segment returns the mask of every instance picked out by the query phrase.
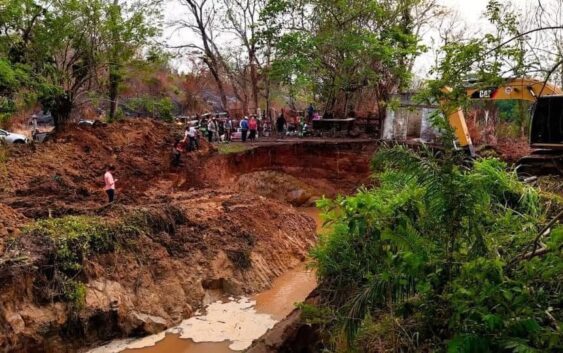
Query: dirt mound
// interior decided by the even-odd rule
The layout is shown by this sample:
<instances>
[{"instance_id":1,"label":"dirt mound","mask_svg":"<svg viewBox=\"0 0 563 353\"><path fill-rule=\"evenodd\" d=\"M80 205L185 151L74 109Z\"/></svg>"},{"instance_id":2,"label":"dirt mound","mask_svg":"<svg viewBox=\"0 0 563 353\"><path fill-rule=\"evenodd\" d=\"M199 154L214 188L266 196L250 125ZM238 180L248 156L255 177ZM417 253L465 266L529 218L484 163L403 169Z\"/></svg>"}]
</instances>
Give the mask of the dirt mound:
<instances>
[{"instance_id":1,"label":"dirt mound","mask_svg":"<svg viewBox=\"0 0 563 353\"><path fill-rule=\"evenodd\" d=\"M510 163L515 163L521 158L530 154L532 151L526 138L506 138L502 139L499 139L496 146L494 148L498 154L501 159Z\"/></svg>"},{"instance_id":2,"label":"dirt mound","mask_svg":"<svg viewBox=\"0 0 563 353\"><path fill-rule=\"evenodd\" d=\"M369 162L378 145L373 141L346 141L342 142L322 141L301 142L264 146L260 146L237 154L221 155L215 155L209 158L204 162L204 166L200 172L198 177L222 187L236 187L239 176L250 173L269 171L279 172L294 177L290 183L295 182L295 178L314 189L317 193L332 196L351 192L360 185L370 183L370 173ZM274 176L273 181L277 183Z\"/></svg>"},{"instance_id":3,"label":"dirt mound","mask_svg":"<svg viewBox=\"0 0 563 353\"><path fill-rule=\"evenodd\" d=\"M135 203L150 196L146 193L161 179L167 179L174 170L171 166L171 151L174 139L182 136L182 132L174 125L147 119L129 119L105 126L78 126L58 135L56 140L40 145L22 146L11 150L6 174L1 177L0 195L6 204L20 210L29 217L44 217L48 215L81 214L100 207L106 199L103 190L103 174L107 165L112 164L116 167L117 191L122 203ZM209 145L202 140L200 152L187 157L193 159L197 155L207 155L211 150Z\"/></svg>"},{"instance_id":4,"label":"dirt mound","mask_svg":"<svg viewBox=\"0 0 563 353\"><path fill-rule=\"evenodd\" d=\"M19 227L27 221L25 216L14 210L8 206L0 203L0 255L1 257L5 250L5 244L8 239L18 236L20 232Z\"/></svg>"},{"instance_id":5,"label":"dirt mound","mask_svg":"<svg viewBox=\"0 0 563 353\"><path fill-rule=\"evenodd\" d=\"M315 199L323 195L323 191L309 185L302 180L285 173L273 171L260 171L251 173L244 174L239 177L236 183L238 187L239 191L252 193L291 204L294 206L310 205ZM329 190L331 193L333 190Z\"/></svg>"},{"instance_id":6,"label":"dirt mound","mask_svg":"<svg viewBox=\"0 0 563 353\"><path fill-rule=\"evenodd\" d=\"M0 216L5 214L8 227L16 228L26 221L52 230L27 228L0 255L0 346L14 352L52 352L75 351L85 345L115 338L157 332L190 316L202 303L207 289L222 289L228 294L254 293L270 286L273 279L303 261L315 240L315 222L286 203L304 204L323 194L330 195L349 191L369 178L368 160L377 146L371 142L295 144L262 147L236 154L220 155L202 139L199 152L183 155L181 167L171 167L172 142L184 132L175 125L146 119L131 119L104 126L78 127L58 135L56 140L40 145L10 147L5 173L0 174ZM107 205L103 189L103 173L107 164L116 165L118 203Z\"/></svg>"},{"instance_id":7,"label":"dirt mound","mask_svg":"<svg viewBox=\"0 0 563 353\"><path fill-rule=\"evenodd\" d=\"M21 214L8 206L0 203L0 233L3 228L12 227L17 227L26 221L26 217Z\"/></svg>"}]
</instances>

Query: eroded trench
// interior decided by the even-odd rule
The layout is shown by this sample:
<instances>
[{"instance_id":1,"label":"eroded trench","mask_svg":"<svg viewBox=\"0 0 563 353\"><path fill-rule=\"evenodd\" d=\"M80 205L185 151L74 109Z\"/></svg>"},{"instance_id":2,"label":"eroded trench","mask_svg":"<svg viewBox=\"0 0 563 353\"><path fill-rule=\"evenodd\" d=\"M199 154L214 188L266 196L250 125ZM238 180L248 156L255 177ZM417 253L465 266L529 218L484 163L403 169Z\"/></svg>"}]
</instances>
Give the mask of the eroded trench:
<instances>
[{"instance_id":1,"label":"eroded trench","mask_svg":"<svg viewBox=\"0 0 563 353\"><path fill-rule=\"evenodd\" d=\"M330 197L351 192L360 185L369 182L369 159L376 148L372 140L340 143L317 142L257 147L242 153L215 156L206 161L198 176L199 182L203 181L242 192L249 192L288 203L299 208L300 212L314 219L319 234L322 228L319 212L314 206L314 201L320 197L326 196ZM89 351L89 353L160 353L169 352L198 353L202 352L231 353L246 350L257 340L263 337L275 327L287 331L287 321L295 320L295 304L305 301L316 287L316 279L313 271L307 265L305 261L275 278L270 289L251 296L228 296L228 280L223 278L201 281L205 290L204 309L196 312L194 316L165 331L139 339L118 340ZM285 332L282 336L273 338L282 347L289 333ZM299 330L294 324L293 331ZM278 336L274 333L269 336Z\"/></svg>"},{"instance_id":2,"label":"eroded trench","mask_svg":"<svg viewBox=\"0 0 563 353\"><path fill-rule=\"evenodd\" d=\"M132 248L127 244L118 252L100 254L88 260L83 279L86 291L86 305L71 322L63 304L38 300L37 284L42 275L37 270L48 259L41 244L29 244L38 251L28 270L11 271L1 278L5 287L1 292L0 343L9 352L85 352L93 348L95 352L231 352L247 349L252 342L284 325L294 313L295 303L303 301L315 287L315 275L305 268L306 253L315 242L312 220L302 214L317 218L317 211L311 207L318 198L353 192L360 185L369 183L369 161L378 145L372 141L355 140L331 142L326 141L286 143L255 147L240 153L228 154L210 153L172 175L158 177L162 183L151 182L154 192L168 195L162 200L148 193L137 206L134 201L116 210L101 209L92 213L115 219L116 211L124 217L142 211L149 223L157 215L162 214L166 227L149 227L154 232L136 238ZM142 336L140 340L119 338Z\"/></svg>"},{"instance_id":3,"label":"eroded trench","mask_svg":"<svg viewBox=\"0 0 563 353\"><path fill-rule=\"evenodd\" d=\"M238 297L228 296L223 289L224 285L220 280L203 285L207 288L205 308L179 325L157 334L138 339L117 340L106 345L90 350L89 353L167 353L171 352L194 353L233 353L246 350L251 347L252 343L263 336L277 325L282 325L284 321L295 310L295 304L305 301L316 287L316 280L314 272L304 262L284 273L274 280L270 289L249 297ZM317 229L320 230L321 226L317 209L313 208L305 208L301 211L314 218L317 223Z\"/></svg>"}]
</instances>

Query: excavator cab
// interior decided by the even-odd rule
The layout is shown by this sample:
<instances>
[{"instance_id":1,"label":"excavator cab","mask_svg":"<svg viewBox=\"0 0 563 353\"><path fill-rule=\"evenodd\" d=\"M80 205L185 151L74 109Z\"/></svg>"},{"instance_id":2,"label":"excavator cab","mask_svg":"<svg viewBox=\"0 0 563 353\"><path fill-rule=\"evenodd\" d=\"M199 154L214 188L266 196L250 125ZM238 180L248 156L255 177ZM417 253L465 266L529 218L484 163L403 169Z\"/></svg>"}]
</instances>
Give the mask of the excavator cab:
<instances>
[{"instance_id":1,"label":"excavator cab","mask_svg":"<svg viewBox=\"0 0 563 353\"><path fill-rule=\"evenodd\" d=\"M552 96L546 96L538 97L533 111L531 124L530 139L530 145L534 148L539 148L563 150L563 95L554 95Z\"/></svg>"}]
</instances>

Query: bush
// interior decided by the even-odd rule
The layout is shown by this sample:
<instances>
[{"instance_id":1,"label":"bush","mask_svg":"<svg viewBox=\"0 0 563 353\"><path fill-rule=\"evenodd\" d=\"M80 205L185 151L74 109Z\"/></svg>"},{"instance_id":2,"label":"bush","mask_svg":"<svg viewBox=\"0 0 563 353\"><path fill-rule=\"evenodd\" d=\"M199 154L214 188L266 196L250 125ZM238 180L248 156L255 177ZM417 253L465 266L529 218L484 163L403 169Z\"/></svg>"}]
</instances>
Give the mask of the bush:
<instances>
[{"instance_id":1,"label":"bush","mask_svg":"<svg viewBox=\"0 0 563 353\"><path fill-rule=\"evenodd\" d=\"M93 255L115 251L120 237L127 237L137 234L141 231L128 226L123 223L111 223L97 217L79 216L68 216L60 218L40 220L31 224L24 229L25 234L38 240L47 247L48 269L48 277L53 280L52 286L54 290L53 299L59 298L72 304L79 309L85 296L85 286L78 280L83 268L83 261Z\"/></svg>"},{"instance_id":2,"label":"bush","mask_svg":"<svg viewBox=\"0 0 563 353\"><path fill-rule=\"evenodd\" d=\"M411 324L401 328L403 337L417 337L417 344L395 346L403 352L438 351L463 352L557 352L562 350L561 332L557 322L561 321L561 288L555 283L563 283L563 268L560 249L563 243L562 229L557 227L545 241L550 250L540 256L525 257L547 216L537 191L519 182L514 172L507 172L505 163L495 159L477 160L472 168L462 167L453 157L437 158L428 151L417 153L399 147L380 151L372 161L379 187L359 190L356 195L332 200L321 200L319 204L333 228L312 251L320 284L319 289L324 303L337 313L332 323L332 330L345 329L350 346L355 346L358 332L367 318L385 315ZM361 342L369 342L363 330Z\"/></svg>"},{"instance_id":3,"label":"bush","mask_svg":"<svg viewBox=\"0 0 563 353\"><path fill-rule=\"evenodd\" d=\"M161 98L148 96L133 98L129 100L126 104L126 109L141 114L147 115L167 121L172 121L175 107L171 99L168 97Z\"/></svg>"}]
</instances>

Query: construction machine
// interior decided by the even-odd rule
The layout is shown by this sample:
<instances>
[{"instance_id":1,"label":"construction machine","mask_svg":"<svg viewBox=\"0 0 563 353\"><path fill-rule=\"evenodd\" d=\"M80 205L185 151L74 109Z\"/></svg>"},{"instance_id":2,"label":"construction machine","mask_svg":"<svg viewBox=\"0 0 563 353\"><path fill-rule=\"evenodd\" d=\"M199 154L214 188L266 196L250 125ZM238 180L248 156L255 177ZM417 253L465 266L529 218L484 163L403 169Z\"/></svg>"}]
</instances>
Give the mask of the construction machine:
<instances>
[{"instance_id":1,"label":"construction machine","mask_svg":"<svg viewBox=\"0 0 563 353\"><path fill-rule=\"evenodd\" d=\"M563 174L563 89L544 82L527 78L515 78L506 80L503 84L496 87L468 87L466 91L468 96L472 99L481 100L520 100L529 101L534 103L531 110L531 125L529 139L530 146L534 149L531 155L521 158L516 169L520 175ZM463 112L460 108L448 116L449 123L455 130L456 136L460 146L466 148L474 155L475 151L467 126Z\"/></svg>"}]
</instances>

